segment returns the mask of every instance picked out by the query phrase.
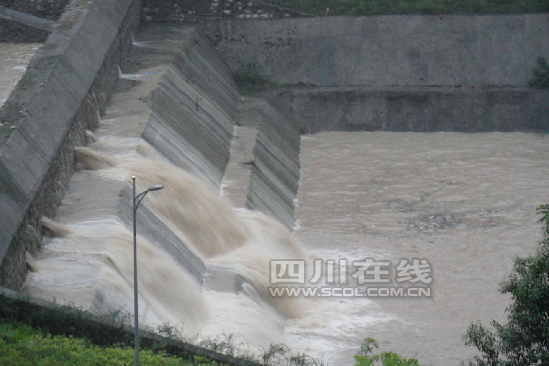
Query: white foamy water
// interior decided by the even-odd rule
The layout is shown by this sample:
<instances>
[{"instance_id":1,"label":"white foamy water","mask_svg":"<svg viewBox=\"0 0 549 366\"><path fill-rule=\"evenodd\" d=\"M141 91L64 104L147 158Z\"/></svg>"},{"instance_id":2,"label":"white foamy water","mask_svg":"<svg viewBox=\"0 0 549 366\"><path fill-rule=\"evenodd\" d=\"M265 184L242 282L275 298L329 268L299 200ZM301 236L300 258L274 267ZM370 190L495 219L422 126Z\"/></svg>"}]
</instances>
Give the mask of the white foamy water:
<instances>
[{"instance_id":1,"label":"white foamy water","mask_svg":"<svg viewBox=\"0 0 549 366\"><path fill-rule=\"evenodd\" d=\"M290 340L295 340L313 353L331 355L332 364L352 364L351 357L364 337L377 338L383 348L418 358L423 365L456 365L473 354L473 350L464 346L462 336L470 322L480 320L502 319L508 299L498 293L498 285L510 271L514 256L531 254L542 234L534 208L549 200L549 145L546 135L522 133L445 133L337 132L319 134L302 138L302 182L300 187L298 215L300 226L297 236L312 256L323 258L344 257L355 260L370 257L395 261L401 258L419 257L428 259L433 264L433 299L319 299L326 304L310 309L314 315L295 322Z\"/></svg>"},{"instance_id":2,"label":"white foamy water","mask_svg":"<svg viewBox=\"0 0 549 366\"><path fill-rule=\"evenodd\" d=\"M40 253L28 259L32 269L23 288L28 294L61 303L70 304L101 314L116 312L133 314L133 264L130 219L130 177L136 176L139 192L154 184L164 185L164 190L148 194L138 213L138 254L141 324L151 329L167 324L176 328L183 337L198 340L231 333L241 340L247 352L280 342L287 319L300 316L302 307L299 300L268 298L269 258L302 258L306 256L285 227L263 214L233 207L207 180L203 180L174 165L140 136L148 119L147 106L136 102L148 94L155 82L154 78L133 78L140 81L135 87L114 96L106 116L96 131L88 133L92 141L89 146L76 149L78 171L73 176L57 216L43 221L51 234ZM154 74L154 70L143 70L141 74Z\"/></svg>"}]
</instances>

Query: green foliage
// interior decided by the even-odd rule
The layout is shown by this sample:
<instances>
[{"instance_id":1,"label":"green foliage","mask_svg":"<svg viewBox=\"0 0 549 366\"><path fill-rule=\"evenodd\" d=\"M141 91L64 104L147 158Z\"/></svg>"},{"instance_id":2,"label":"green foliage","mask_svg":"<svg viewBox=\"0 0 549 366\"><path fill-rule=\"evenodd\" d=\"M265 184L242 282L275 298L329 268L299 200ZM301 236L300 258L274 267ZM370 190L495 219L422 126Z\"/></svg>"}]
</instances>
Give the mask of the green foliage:
<instances>
[{"instance_id":1,"label":"green foliage","mask_svg":"<svg viewBox=\"0 0 549 366\"><path fill-rule=\"evenodd\" d=\"M95 366L124 366L132 364L133 356L133 349L120 347L101 347L93 345L83 339L59 336L54 336L35 330L28 326L15 323L0 323L0 365L23 366L62 366L66 365ZM143 350L140 354L143 366L191 366L191 362L168 356L164 354ZM210 363L202 363L202 365L210 365Z\"/></svg>"},{"instance_id":2,"label":"green foliage","mask_svg":"<svg viewBox=\"0 0 549 366\"><path fill-rule=\"evenodd\" d=\"M545 0L271 0L272 3L313 15L365 15L388 14L435 14L458 13L520 13L543 12L549 11L549 2Z\"/></svg>"},{"instance_id":3,"label":"green foliage","mask_svg":"<svg viewBox=\"0 0 549 366\"><path fill-rule=\"evenodd\" d=\"M267 89L277 87L278 84L266 79L259 74L253 67L244 68L234 74L234 79L241 92L246 95L250 95Z\"/></svg>"},{"instance_id":4,"label":"green foliage","mask_svg":"<svg viewBox=\"0 0 549 366\"><path fill-rule=\"evenodd\" d=\"M477 348L481 354L476 360L476 364L482 366L549 365L549 204L538 207L538 212L541 216L545 237L540 243L537 253L533 256L515 259L513 271L507 280L502 284L501 292L512 296L512 302L507 311L507 321L503 324L493 321L491 330L478 323L472 324L468 329L465 336L466 344Z\"/></svg>"},{"instance_id":5,"label":"green foliage","mask_svg":"<svg viewBox=\"0 0 549 366\"><path fill-rule=\"evenodd\" d=\"M530 87L541 88L549 88L549 65L546 59L540 56L537 61L537 65L533 72L533 76L529 83Z\"/></svg>"},{"instance_id":6,"label":"green foliage","mask_svg":"<svg viewBox=\"0 0 549 366\"><path fill-rule=\"evenodd\" d=\"M419 366L419 362L415 359L407 358L403 357L391 352L385 352L378 354L373 354L374 350L378 348L378 344L374 338L366 338L361 346L360 354L354 356L355 358L355 366Z\"/></svg>"},{"instance_id":7,"label":"green foliage","mask_svg":"<svg viewBox=\"0 0 549 366\"><path fill-rule=\"evenodd\" d=\"M51 334L65 336L74 336L89 339L93 344L101 345L124 344L128 345L133 344L133 335L124 330L124 325L129 323L129 315L121 312L116 312L98 317L80 308L61 305L53 305L49 307L41 307L28 302L23 298L12 298L5 296L0 296L0 319L6 322L13 322L27 324L35 328L44 330Z\"/></svg>"},{"instance_id":8,"label":"green foliage","mask_svg":"<svg viewBox=\"0 0 549 366\"><path fill-rule=\"evenodd\" d=\"M133 333L126 325L130 323L129 314L119 311L98 316L78 308L62 305L49 304L45 306L41 306L23 297L15 296L8 296L0 293L0 324L25 324L46 334L70 338L81 338L97 346L111 347L115 345L119 347L132 348L134 340ZM153 336L150 332L142 331L141 347L161 354L165 354L187 360L204 361L209 355L202 352L206 350L188 348L189 345L179 341L177 337L178 330L168 325L162 325L156 331L157 335ZM207 357L198 358L199 354ZM5 365L1 361L0 365Z\"/></svg>"}]
</instances>

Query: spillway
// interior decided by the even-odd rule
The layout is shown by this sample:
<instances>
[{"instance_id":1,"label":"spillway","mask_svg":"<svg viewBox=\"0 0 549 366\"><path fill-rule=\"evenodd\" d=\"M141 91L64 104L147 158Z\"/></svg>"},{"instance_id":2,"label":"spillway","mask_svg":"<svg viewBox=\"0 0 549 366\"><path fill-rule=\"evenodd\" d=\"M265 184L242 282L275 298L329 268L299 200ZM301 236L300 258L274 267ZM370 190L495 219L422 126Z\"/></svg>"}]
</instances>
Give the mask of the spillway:
<instances>
[{"instance_id":1,"label":"spillway","mask_svg":"<svg viewBox=\"0 0 549 366\"><path fill-rule=\"evenodd\" d=\"M241 337L255 347L265 347L282 337L284 321L300 314L299 301L269 299L266 289L269 284L269 258L301 258L305 255L292 236L288 228L262 213L235 206L221 194L221 185L233 131L234 106L239 102L240 96L203 39L191 28L169 27L150 27L134 40L131 69L121 70L117 89L96 130L87 132L88 146L75 148L77 171L71 179L67 193L55 218L43 218L42 223L49 235L42 250L34 256L29 254L27 259L31 270L22 290L29 295L76 306L101 314L121 312L131 314L133 279L131 249L130 177L136 176L139 192L154 184L163 184L164 191L148 195L139 211L138 226L138 253L141 323L152 329L168 324L176 328L181 336L205 338L225 333ZM228 179L224 185L242 184Z\"/></svg>"}]
</instances>

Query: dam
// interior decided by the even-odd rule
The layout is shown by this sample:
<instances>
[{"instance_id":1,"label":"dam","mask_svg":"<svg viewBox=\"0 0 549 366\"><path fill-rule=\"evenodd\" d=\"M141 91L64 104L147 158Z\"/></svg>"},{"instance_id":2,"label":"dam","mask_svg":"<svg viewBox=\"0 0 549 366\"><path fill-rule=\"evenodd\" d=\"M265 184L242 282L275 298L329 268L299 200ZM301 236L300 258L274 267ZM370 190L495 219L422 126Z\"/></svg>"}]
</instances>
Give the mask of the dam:
<instances>
[{"instance_id":1,"label":"dam","mask_svg":"<svg viewBox=\"0 0 549 366\"><path fill-rule=\"evenodd\" d=\"M148 194L137 215L140 322L146 330L172 326L177 337L196 345L230 334L242 354L260 354L272 344L282 344L332 365L352 364L364 338L377 338L382 349L418 359L422 365L460 365L477 354L461 338L471 321L502 320L509 299L498 292L498 285L510 272L514 257L532 254L541 235L535 208L547 200L549 92L527 87L536 57L549 56L549 14L497 16L402 16L299 18L253 7L254 16L199 20L194 12L172 12L133 0L85 2L75 0L45 16L58 22L48 36L36 30L1 46L1 84L0 187L0 285L32 298L78 307L98 314L133 313L131 177L136 177L139 192L160 183L165 189ZM273 296L273 262L281 260L301 260L310 272L316 263L359 262L368 257L395 263L403 259L426 259L432 269L431 296L383 298L359 296ZM248 94L238 80L243 76L269 86Z\"/></svg>"}]
</instances>

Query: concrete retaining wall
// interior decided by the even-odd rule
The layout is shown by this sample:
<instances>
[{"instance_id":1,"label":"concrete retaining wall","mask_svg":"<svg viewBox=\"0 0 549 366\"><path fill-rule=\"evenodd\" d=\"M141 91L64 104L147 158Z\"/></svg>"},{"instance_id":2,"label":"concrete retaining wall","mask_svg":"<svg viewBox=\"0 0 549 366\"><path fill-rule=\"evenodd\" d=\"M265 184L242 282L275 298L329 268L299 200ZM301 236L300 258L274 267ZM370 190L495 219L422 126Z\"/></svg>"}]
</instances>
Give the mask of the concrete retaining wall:
<instances>
[{"instance_id":1,"label":"concrete retaining wall","mask_svg":"<svg viewBox=\"0 0 549 366\"><path fill-rule=\"evenodd\" d=\"M328 130L343 130L347 131L360 130L423 131L503 131L541 129L549 130L549 91L525 88L491 88L487 89L473 88L306 88L302 89L289 89L274 94L274 100L293 120L298 121L300 130L304 133L312 133Z\"/></svg>"},{"instance_id":2,"label":"concrete retaining wall","mask_svg":"<svg viewBox=\"0 0 549 366\"><path fill-rule=\"evenodd\" d=\"M103 108L118 77L118 65L123 63L131 41L131 35L139 23L141 4L139 0L126 0L98 2L89 2L85 0L73 0L59 22L59 26L31 62L26 73L0 111L0 120L13 126L13 132L6 141L0 141L0 261L0 285L17 289L25 279L25 251L38 248L41 238L39 219L44 215L52 217L64 193L65 187L73 171L74 161L73 146L86 144L85 129L93 128L97 122L98 114Z\"/></svg>"},{"instance_id":3,"label":"concrete retaining wall","mask_svg":"<svg viewBox=\"0 0 549 366\"><path fill-rule=\"evenodd\" d=\"M316 18L286 19L274 21L248 21L230 20L209 23L204 26L206 32L234 71L246 70L276 82L286 84L304 83L319 86L380 85L388 86L526 86L539 56L549 57L549 43L546 38L549 33L549 14L530 15L470 16L413 16L330 17Z\"/></svg>"}]
</instances>

